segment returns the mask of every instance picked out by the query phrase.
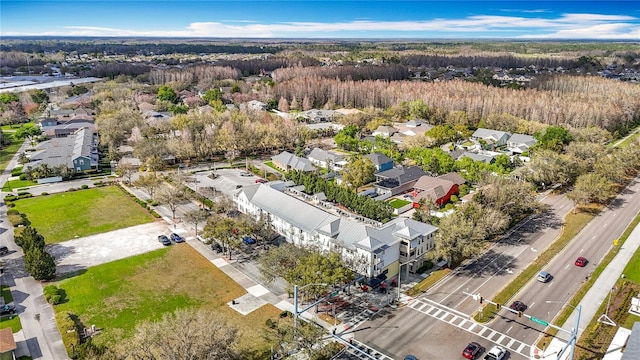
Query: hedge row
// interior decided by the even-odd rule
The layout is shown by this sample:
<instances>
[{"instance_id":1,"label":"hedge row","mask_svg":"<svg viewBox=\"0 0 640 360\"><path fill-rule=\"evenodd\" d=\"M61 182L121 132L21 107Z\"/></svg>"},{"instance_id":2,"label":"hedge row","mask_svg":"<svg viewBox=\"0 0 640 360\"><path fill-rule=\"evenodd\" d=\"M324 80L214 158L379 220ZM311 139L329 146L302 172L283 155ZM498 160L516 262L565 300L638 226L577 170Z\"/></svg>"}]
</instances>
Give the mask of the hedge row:
<instances>
[{"instance_id":1,"label":"hedge row","mask_svg":"<svg viewBox=\"0 0 640 360\"><path fill-rule=\"evenodd\" d=\"M145 209L150 212L151 215L157 218L161 217L148 203L138 198L133 194L124 189L120 183L116 183L117 187L125 194L127 195Z\"/></svg>"}]
</instances>

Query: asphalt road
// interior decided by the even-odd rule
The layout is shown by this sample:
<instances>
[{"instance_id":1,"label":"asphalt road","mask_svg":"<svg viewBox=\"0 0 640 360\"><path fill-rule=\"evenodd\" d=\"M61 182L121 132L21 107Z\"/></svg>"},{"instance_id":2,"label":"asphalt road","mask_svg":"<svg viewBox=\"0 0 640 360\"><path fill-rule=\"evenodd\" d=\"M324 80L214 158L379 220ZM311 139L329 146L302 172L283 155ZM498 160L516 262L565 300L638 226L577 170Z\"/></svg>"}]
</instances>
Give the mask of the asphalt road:
<instances>
[{"instance_id":1,"label":"asphalt road","mask_svg":"<svg viewBox=\"0 0 640 360\"><path fill-rule=\"evenodd\" d=\"M552 260L544 270L552 274L553 278L550 282L543 284L534 279L517 294L517 298L529 306L525 313L540 319L551 321L562 308L565 302L569 300L610 249L613 245L614 239L619 238L640 210L640 182L636 179L610 204L608 208L591 221L574 239L567 247ZM524 318L515 323L502 318L495 321L494 328L534 344L544 327ZM587 258L589 262L586 267L581 268L574 265L575 259L580 256ZM581 327L586 325L591 319L582 319ZM515 318L512 313L506 318Z\"/></svg>"},{"instance_id":2,"label":"asphalt road","mask_svg":"<svg viewBox=\"0 0 640 360\"><path fill-rule=\"evenodd\" d=\"M490 348L496 340L502 339L504 345L511 344L510 359L523 359L529 349L521 344L517 338L483 329L481 333L476 333L476 328L469 330L471 323L463 323L480 305L464 293L481 294L488 298L507 284L557 238L561 231L562 219L572 209L572 203L563 196L548 196L540 200L549 206L549 211L526 220L513 230L500 242L491 247L484 255L460 267L421 296L416 301L428 300L443 305L443 309L424 312L409 306L401 309L386 319L376 319L372 324L366 323L357 329L356 339L397 358L401 358L407 353L411 353L422 359L447 359L460 357L460 353L469 341L476 341L485 347ZM438 317L448 312L460 317L452 323L453 315L442 319Z\"/></svg>"}]
</instances>

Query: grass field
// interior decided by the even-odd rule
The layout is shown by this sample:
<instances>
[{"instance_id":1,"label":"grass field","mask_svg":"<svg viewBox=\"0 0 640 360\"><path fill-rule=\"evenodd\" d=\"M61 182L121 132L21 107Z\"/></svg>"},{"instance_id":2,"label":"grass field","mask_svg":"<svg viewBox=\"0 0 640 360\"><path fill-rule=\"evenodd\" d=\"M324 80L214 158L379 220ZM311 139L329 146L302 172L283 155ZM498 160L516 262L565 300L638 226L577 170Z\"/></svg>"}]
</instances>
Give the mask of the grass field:
<instances>
[{"instance_id":1,"label":"grass field","mask_svg":"<svg viewBox=\"0 0 640 360\"><path fill-rule=\"evenodd\" d=\"M0 171L4 171L6 169L7 165L12 158L19 149L22 144L22 141L14 138L11 133L3 131L2 134L3 138L11 138L11 144L7 146L0 149Z\"/></svg>"},{"instance_id":2,"label":"grass field","mask_svg":"<svg viewBox=\"0 0 640 360\"><path fill-rule=\"evenodd\" d=\"M107 186L91 189L68 192L17 200L15 208L21 213L25 213L32 226L36 228L40 234L44 235L46 243L55 243L71 239L114 230L151 222L155 220L152 215L115 186Z\"/></svg>"},{"instance_id":3,"label":"grass field","mask_svg":"<svg viewBox=\"0 0 640 360\"><path fill-rule=\"evenodd\" d=\"M246 316L241 315L227 306L226 303L246 293L244 289L191 247L186 244L180 244L145 254L93 267L79 275L59 282L55 284L66 291L68 302L55 306L56 313L68 311L77 315L85 326L95 325L104 330L95 340L106 344L131 335L137 322L160 319L163 314L172 312L179 308L190 308L207 309L222 315L241 330L242 334L240 342L243 348L252 350L257 354L253 359L262 359L269 349L262 336L267 318L275 319L281 311L270 305L266 305Z\"/></svg>"},{"instance_id":4,"label":"grass field","mask_svg":"<svg viewBox=\"0 0 640 360\"><path fill-rule=\"evenodd\" d=\"M17 314L12 316L3 316L0 320L0 330L5 328L10 327L14 333L22 329L21 323L19 318ZM6 304L12 303L13 299L9 286L2 285L0 290Z\"/></svg>"},{"instance_id":5,"label":"grass field","mask_svg":"<svg viewBox=\"0 0 640 360\"><path fill-rule=\"evenodd\" d=\"M389 200L389 205L395 209L399 209L411 203L411 202L405 200L399 199L398 200L397 198L390 201Z\"/></svg>"},{"instance_id":6,"label":"grass field","mask_svg":"<svg viewBox=\"0 0 640 360\"><path fill-rule=\"evenodd\" d=\"M6 182L4 186L2 187L2 191L9 192L10 192L14 189L16 189L37 185L37 182L30 180L21 180L17 179L15 180L11 180Z\"/></svg>"}]
</instances>

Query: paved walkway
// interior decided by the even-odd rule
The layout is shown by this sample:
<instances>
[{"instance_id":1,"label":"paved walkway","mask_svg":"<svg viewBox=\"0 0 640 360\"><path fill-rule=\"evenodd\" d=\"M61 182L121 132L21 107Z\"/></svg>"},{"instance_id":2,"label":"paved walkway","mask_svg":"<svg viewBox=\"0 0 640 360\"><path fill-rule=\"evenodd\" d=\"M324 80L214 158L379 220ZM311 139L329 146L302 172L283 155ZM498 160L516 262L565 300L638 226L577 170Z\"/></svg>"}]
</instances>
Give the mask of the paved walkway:
<instances>
[{"instance_id":1,"label":"paved walkway","mask_svg":"<svg viewBox=\"0 0 640 360\"><path fill-rule=\"evenodd\" d=\"M44 300L42 285L24 272L23 252L15 243L13 239L13 228L6 218L6 208L4 203L0 203L3 230L0 234L3 244L7 245L12 252L1 259L6 267L12 269L2 276L2 284L9 285L22 327L20 331L14 334L17 347L15 352L16 356L30 356L34 359L47 359L64 360L69 359L60 334L55 321L55 314L52 307ZM0 176L0 187L2 187L11 175L11 171L17 164L18 155L29 146L26 140ZM35 314L40 314L40 321L36 320ZM3 199L7 193L0 193Z\"/></svg>"},{"instance_id":2,"label":"paved walkway","mask_svg":"<svg viewBox=\"0 0 640 360\"><path fill-rule=\"evenodd\" d=\"M636 226L614 258L600 275L593 285L585 295L579 305L581 306L579 329L578 330L578 339L583 332L584 329L594 317L602 315L597 311L603 302L607 301L607 297L618 279L623 275L623 271L635 252L640 246L640 227ZM569 335L560 331L544 352L539 350L534 353L533 358L540 359L555 360L559 351L560 351L569 339ZM575 310L562 327L570 331L572 330L576 321L577 312ZM569 359L569 349L563 355L562 359Z\"/></svg>"}]
</instances>

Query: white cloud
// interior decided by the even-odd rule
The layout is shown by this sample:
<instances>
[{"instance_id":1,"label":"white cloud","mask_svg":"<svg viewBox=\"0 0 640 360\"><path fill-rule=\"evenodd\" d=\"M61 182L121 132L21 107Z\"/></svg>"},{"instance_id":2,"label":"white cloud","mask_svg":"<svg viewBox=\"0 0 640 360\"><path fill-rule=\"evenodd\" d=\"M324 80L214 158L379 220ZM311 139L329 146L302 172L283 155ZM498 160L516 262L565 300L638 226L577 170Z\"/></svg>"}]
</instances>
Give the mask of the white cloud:
<instances>
[{"instance_id":1,"label":"white cloud","mask_svg":"<svg viewBox=\"0 0 640 360\"><path fill-rule=\"evenodd\" d=\"M580 14L565 14L556 18L486 15L479 15L458 19L436 19L421 21L384 21L362 20L333 23L319 22L299 22L259 23L248 20L235 21L195 22L182 29L140 31L136 30L86 26L69 26L59 30L35 34L18 34L4 33L9 35L124 36L183 37L240 37L255 38L282 37L353 37L355 33L362 37L366 37L368 33L375 33L377 38L381 32L390 37L401 37L409 35L417 37L442 37L444 33L451 37L504 37L555 38L640 39L640 24L637 17L624 15Z\"/></svg>"}]
</instances>

